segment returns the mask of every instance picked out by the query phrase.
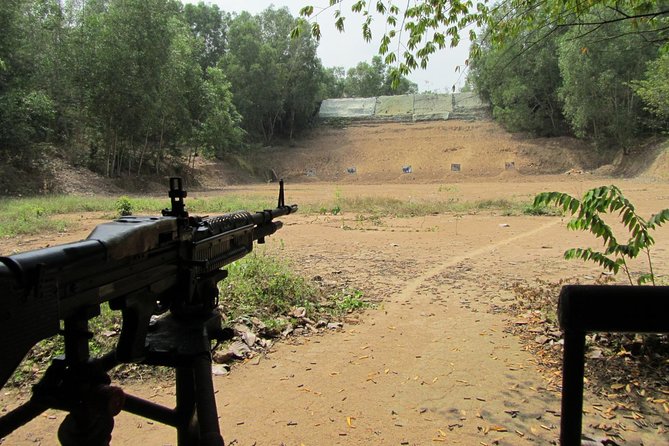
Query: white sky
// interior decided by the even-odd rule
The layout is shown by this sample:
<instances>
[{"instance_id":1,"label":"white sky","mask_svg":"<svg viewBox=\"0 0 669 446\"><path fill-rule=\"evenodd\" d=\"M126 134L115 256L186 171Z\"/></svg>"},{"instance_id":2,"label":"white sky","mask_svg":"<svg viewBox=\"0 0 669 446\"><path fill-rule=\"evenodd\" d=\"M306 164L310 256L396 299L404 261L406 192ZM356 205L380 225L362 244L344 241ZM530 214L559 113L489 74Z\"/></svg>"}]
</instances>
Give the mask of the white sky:
<instances>
[{"instance_id":1,"label":"white sky","mask_svg":"<svg viewBox=\"0 0 669 446\"><path fill-rule=\"evenodd\" d=\"M378 54L378 40L381 36L381 32L374 33L372 42L366 43L361 36L361 20L359 15L349 12L351 2L344 2L342 9L346 18L346 33L340 33L334 28L333 10L324 11L317 19L321 27L322 36L318 48L318 54L325 67L343 66L346 70L364 61L369 63L374 55ZM454 84L458 90L464 85L465 75L455 71L458 65L466 72L464 64L468 55L469 41L463 37L463 41L457 48L441 50L431 56L428 68L424 70L418 69L407 77L418 85L420 91L430 90L443 93L450 92ZM315 11L329 4L327 0L203 0L207 4L216 4L222 11L231 12L247 11L254 15L273 5L277 8L288 7L293 16L297 16L301 8L306 5L314 6ZM201 0L181 0L185 3L199 3ZM377 21L379 26L383 26L383 19L378 16Z\"/></svg>"}]
</instances>

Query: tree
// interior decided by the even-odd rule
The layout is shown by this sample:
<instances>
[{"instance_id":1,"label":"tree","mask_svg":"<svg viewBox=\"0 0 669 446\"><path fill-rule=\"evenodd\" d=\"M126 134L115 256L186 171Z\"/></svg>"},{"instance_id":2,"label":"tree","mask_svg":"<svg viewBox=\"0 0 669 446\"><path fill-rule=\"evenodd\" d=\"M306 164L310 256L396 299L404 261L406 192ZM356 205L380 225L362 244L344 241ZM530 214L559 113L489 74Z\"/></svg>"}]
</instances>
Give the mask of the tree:
<instances>
[{"instance_id":1,"label":"tree","mask_svg":"<svg viewBox=\"0 0 669 446\"><path fill-rule=\"evenodd\" d=\"M417 85L406 78L402 76L400 82L396 88L391 87L390 67L384 64L380 56L373 56L371 63L361 62L346 72L343 67L337 67L329 69L324 75L328 85L328 97L332 98L351 97L372 97L386 95L393 95L413 93L418 91Z\"/></svg>"},{"instance_id":2,"label":"tree","mask_svg":"<svg viewBox=\"0 0 669 446\"><path fill-rule=\"evenodd\" d=\"M426 67L432 54L447 47L455 47L460 41L465 33L473 43L471 52L474 57L480 50L477 28L486 28L484 40L499 43L513 38L526 31L533 31L532 43L541 40L559 27L568 27L580 24L602 25L608 23L621 21L646 23L649 29L643 33L650 39L665 43L669 40L667 29L669 6L666 1L650 2L643 0L594 0L585 3L579 0L553 0L542 2L523 0L507 0L500 3L489 0L474 3L467 0L421 0L409 3L403 10L391 0L357 0L349 2L341 0L330 0L327 7L318 9L311 5L306 6L299 11L303 21L310 20L311 34L318 38L322 31L317 19L320 14L330 12L334 15L336 29L344 32L347 13L343 7L350 5L350 12L365 17L361 29L363 39L369 41L373 39L371 24L375 17L381 17L384 21L384 32L376 39L379 43L379 54L383 56L385 63L393 66L391 73L394 87L399 83L400 77L419 67ZM587 17L590 11L601 6L615 12L615 17L597 18ZM501 9L509 12L499 16L496 12ZM299 33L300 27L295 27L295 33Z\"/></svg>"},{"instance_id":3,"label":"tree","mask_svg":"<svg viewBox=\"0 0 669 446\"><path fill-rule=\"evenodd\" d=\"M49 0L32 1L26 0L10 0L0 8L0 26L4 30L0 35L0 155L4 160L25 164L31 162L37 154L35 150L38 144L48 142L53 132L56 113L56 104L52 96L56 86L50 74L55 73L53 65L58 60L55 53L57 43L51 38L63 29L56 2Z\"/></svg>"},{"instance_id":4,"label":"tree","mask_svg":"<svg viewBox=\"0 0 669 446\"><path fill-rule=\"evenodd\" d=\"M325 98L339 98L344 97L345 84L346 80L346 72L344 67L338 66L340 67L333 67L324 69L322 76L323 76L323 91L322 96Z\"/></svg>"},{"instance_id":5,"label":"tree","mask_svg":"<svg viewBox=\"0 0 669 446\"><path fill-rule=\"evenodd\" d=\"M203 113L199 120L199 124L196 128L195 139L206 155L219 158L242 145L244 133L240 126L241 117L234 107L230 85L222 70L215 68L207 68L207 78L204 83L201 98Z\"/></svg>"},{"instance_id":6,"label":"tree","mask_svg":"<svg viewBox=\"0 0 669 446\"><path fill-rule=\"evenodd\" d=\"M203 70L216 66L226 51L226 37L229 17L225 16L216 5L208 5L203 2L201 2L196 5L187 3L184 7L184 14L186 22L188 23L193 34L198 40L201 46L201 53L200 63Z\"/></svg>"},{"instance_id":7,"label":"tree","mask_svg":"<svg viewBox=\"0 0 669 446\"><path fill-rule=\"evenodd\" d=\"M641 34L632 32L628 23L620 22L613 22L603 26L574 26L561 38L559 50L559 61L560 71L563 81L559 94L564 103L564 113L577 136L590 138L599 143L613 142L615 146L629 149L631 139L644 131L644 122L647 117L642 109L641 102L634 92L631 83L642 76L646 63L657 55L657 45L647 43ZM607 17L616 17L606 11L593 11L593 20L601 20Z\"/></svg>"},{"instance_id":8,"label":"tree","mask_svg":"<svg viewBox=\"0 0 669 446\"><path fill-rule=\"evenodd\" d=\"M653 267L651 249L655 242L651 232L661 226L669 220L669 209L663 209L646 220L638 214L634 205L626 198L618 187L613 185L599 187L586 191L580 200L568 194L559 192L546 192L538 194L534 200L534 207L555 205L573 217L567 224L567 229L587 231L603 242L604 251L597 251L591 248L570 248L564 254L565 259L579 259L593 262L616 274L622 269L628 278L630 285L634 284L629 262L641 254L645 255L649 271L639 275L636 281L639 285L651 282L654 286L656 277ZM612 228L605 220L611 217L615 219L617 214L618 226L622 228L627 239L622 243Z\"/></svg>"},{"instance_id":9,"label":"tree","mask_svg":"<svg viewBox=\"0 0 669 446\"><path fill-rule=\"evenodd\" d=\"M557 57L558 35L556 34L545 39L529 50L523 46L527 36L523 35L506 44L481 43L479 53L471 60L468 78L482 97L492 105L493 116L509 130L530 132L542 136L554 136L568 133L568 126L562 113L562 103L557 93L562 83Z\"/></svg>"},{"instance_id":10,"label":"tree","mask_svg":"<svg viewBox=\"0 0 669 446\"><path fill-rule=\"evenodd\" d=\"M297 41L290 39L289 34L284 34L284 39L288 38L290 42L290 49L287 61L288 68L287 81L285 88L284 114L281 120L281 130L282 134L292 140L295 133L311 125L312 121L318 110L318 104L323 100L324 86L324 69L317 55L317 42L311 38L303 38Z\"/></svg>"},{"instance_id":11,"label":"tree","mask_svg":"<svg viewBox=\"0 0 669 446\"><path fill-rule=\"evenodd\" d=\"M659 58L649 62L647 64L644 78L631 83L635 92L639 95L646 105L647 110L653 113L662 121L658 124L664 126L669 126L669 52L665 52Z\"/></svg>"},{"instance_id":12,"label":"tree","mask_svg":"<svg viewBox=\"0 0 669 446\"><path fill-rule=\"evenodd\" d=\"M155 128L155 122L160 121L160 113L155 107L160 101L159 89L163 67L170 58L170 43L175 31L169 18L174 17L178 4L168 0L113 0L100 12L87 12L82 19L86 65L80 74L89 94L88 108L102 136L103 153L93 153L100 158L94 161L104 163L104 171L108 176L120 174L125 160L127 171L131 170L130 164L140 144L146 141L148 132L154 134L160 130Z\"/></svg>"},{"instance_id":13,"label":"tree","mask_svg":"<svg viewBox=\"0 0 669 446\"><path fill-rule=\"evenodd\" d=\"M235 105L242 117L242 126L250 135L261 138L266 141L270 141L273 135L274 127L274 118L281 109L281 100L279 94L281 82L280 71L276 65L278 51L272 47L265 41L260 21L255 18L248 13L243 12L231 20L229 31L229 50L222 61L222 67L231 83Z\"/></svg>"},{"instance_id":14,"label":"tree","mask_svg":"<svg viewBox=\"0 0 669 446\"><path fill-rule=\"evenodd\" d=\"M231 83L235 106L242 116L242 124L250 137L269 144L278 132L292 138L294 131L305 127L315 112L323 90L323 69L316 55L317 43L306 32L296 39L290 39L290 33L297 21L286 8L278 9L268 8L256 17L244 12L231 19L228 36L229 50L222 61L222 67Z\"/></svg>"},{"instance_id":15,"label":"tree","mask_svg":"<svg viewBox=\"0 0 669 446\"><path fill-rule=\"evenodd\" d=\"M374 56L371 64L365 62L361 62L355 67L348 70L345 82L345 95L351 97L369 97L378 96L382 91L385 79L384 80L385 69L380 56Z\"/></svg>"},{"instance_id":16,"label":"tree","mask_svg":"<svg viewBox=\"0 0 669 446\"><path fill-rule=\"evenodd\" d=\"M81 11L81 46L85 52L82 57L86 62L79 71L78 80L86 91L86 108L90 125L94 129L90 142L92 162L107 175L140 174L145 166L152 165L157 174L167 164L176 168L186 159L191 159L200 147L207 153L219 155L226 149L237 144L238 116L230 101L228 84L220 72L202 69L202 62L216 52L202 53L202 37L192 32L192 27L181 13L181 4L173 0L110 0L99 8L86 8ZM218 137L222 139L217 143L212 140Z\"/></svg>"}]
</instances>

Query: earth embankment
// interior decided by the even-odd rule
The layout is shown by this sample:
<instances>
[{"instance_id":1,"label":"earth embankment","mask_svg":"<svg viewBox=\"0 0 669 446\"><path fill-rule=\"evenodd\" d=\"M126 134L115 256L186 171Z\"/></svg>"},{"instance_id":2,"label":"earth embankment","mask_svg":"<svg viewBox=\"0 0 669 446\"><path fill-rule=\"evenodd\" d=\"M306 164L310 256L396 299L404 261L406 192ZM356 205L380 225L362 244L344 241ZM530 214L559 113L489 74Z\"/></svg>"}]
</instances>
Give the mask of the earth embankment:
<instances>
[{"instance_id":1,"label":"earth embankment","mask_svg":"<svg viewBox=\"0 0 669 446\"><path fill-rule=\"evenodd\" d=\"M608 175L614 175L618 172L639 175L650 169L656 174L661 168L649 169L658 151L649 150L652 160L640 161L638 156L621 157L614 151L597 151L590 144L571 138L534 138L507 132L497 124L489 120L466 121L462 120L423 122L359 122L339 127L323 125L289 146L266 147L255 154L252 163L264 169L266 181L280 176L294 182L308 181L353 183L452 182L487 179L500 180L549 175L597 173L600 168ZM636 160L637 167L632 171L623 169L628 160Z\"/></svg>"}]
</instances>

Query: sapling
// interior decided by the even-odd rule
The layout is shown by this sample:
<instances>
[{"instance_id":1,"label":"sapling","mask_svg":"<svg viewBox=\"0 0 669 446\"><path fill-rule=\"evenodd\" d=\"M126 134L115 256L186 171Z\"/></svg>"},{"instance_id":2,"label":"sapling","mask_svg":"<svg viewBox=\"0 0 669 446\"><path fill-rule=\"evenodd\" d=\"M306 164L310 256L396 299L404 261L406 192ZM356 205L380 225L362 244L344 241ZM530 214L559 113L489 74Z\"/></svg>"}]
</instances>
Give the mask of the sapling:
<instances>
[{"instance_id":1,"label":"sapling","mask_svg":"<svg viewBox=\"0 0 669 446\"><path fill-rule=\"evenodd\" d=\"M560 207L566 213L573 217L567 224L568 229L587 231L603 241L603 250L599 251L588 248L571 248L564 253L565 259L578 259L595 262L607 270L616 274L622 269L631 284L635 284L627 261L635 258L641 253L646 254L648 270L637 277L636 283L640 285L647 283L655 284L656 279L651 256L651 247L655 242L650 232L669 220L669 209L664 209L647 219L638 215L633 205L616 185L598 187L585 192L581 200L561 192L546 192L538 194L534 200L534 207L553 205ZM627 231L625 243L620 243L609 224L603 219L610 216L617 217Z\"/></svg>"}]
</instances>

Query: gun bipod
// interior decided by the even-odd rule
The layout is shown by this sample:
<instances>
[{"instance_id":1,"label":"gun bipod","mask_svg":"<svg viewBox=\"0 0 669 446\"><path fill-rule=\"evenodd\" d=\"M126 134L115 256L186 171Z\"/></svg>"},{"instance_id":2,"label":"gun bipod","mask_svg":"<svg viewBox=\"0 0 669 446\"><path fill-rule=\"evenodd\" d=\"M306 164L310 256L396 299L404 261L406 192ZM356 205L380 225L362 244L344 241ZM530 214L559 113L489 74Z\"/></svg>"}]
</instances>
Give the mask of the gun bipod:
<instances>
[{"instance_id":1,"label":"gun bipod","mask_svg":"<svg viewBox=\"0 0 669 446\"><path fill-rule=\"evenodd\" d=\"M107 372L118 364L114 352L89 361L77 363L63 357L54 359L42 378L33 388L33 395L30 400L0 418L0 438L4 437L50 408L69 412L58 431L58 438L63 446L109 446L114 425L114 417L123 410L176 428L177 432L178 446L225 446L220 432L211 371L211 342L230 339L232 332L221 328L221 316L213 312L209 315L178 318L170 313L159 316L152 325L153 330L147 335L147 354L144 364L174 368L176 372L176 404L174 408L169 408L126 393L119 387L111 386Z\"/></svg>"}]
</instances>

